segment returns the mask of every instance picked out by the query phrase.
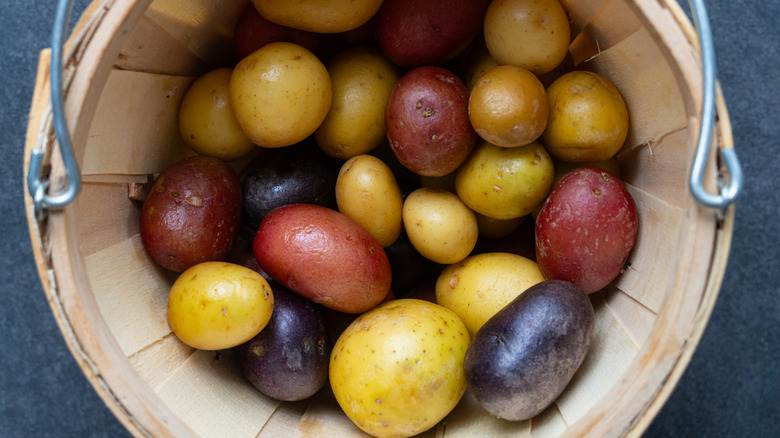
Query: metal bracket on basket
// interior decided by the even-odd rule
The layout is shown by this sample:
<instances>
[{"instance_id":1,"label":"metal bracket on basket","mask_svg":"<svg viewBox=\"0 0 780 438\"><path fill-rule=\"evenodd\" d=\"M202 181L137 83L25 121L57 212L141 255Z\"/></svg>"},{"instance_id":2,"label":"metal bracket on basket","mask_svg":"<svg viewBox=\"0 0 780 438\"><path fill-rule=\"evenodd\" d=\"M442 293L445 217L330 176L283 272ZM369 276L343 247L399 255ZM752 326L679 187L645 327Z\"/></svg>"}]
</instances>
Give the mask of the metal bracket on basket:
<instances>
[{"instance_id":1,"label":"metal bracket on basket","mask_svg":"<svg viewBox=\"0 0 780 438\"><path fill-rule=\"evenodd\" d=\"M695 25L698 30L701 50L704 88L703 99L702 120L699 135L697 149L690 177L690 186L693 196L703 205L718 209L722 213L731 204L735 201L743 186L743 174L736 152L733 148L725 148L720 150L720 158L728 173L728 183L719 171L719 194L713 195L706 191L703 186L703 174L710 147L715 119L716 79L716 67L713 40L709 20L703 0L688 0L692 9Z\"/></svg>"},{"instance_id":2,"label":"metal bracket on basket","mask_svg":"<svg viewBox=\"0 0 780 438\"><path fill-rule=\"evenodd\" d=\"M37 219L41 220L45 217L48 210L61 209L73 202L81 190L81 179L77 163L73 153L64 112L62 75L63 53L64 42L67 37L66 33L72 10L73 0L59 0L56 12L51 42L51 53L50 76L53 123L65 168L67 181L67 189L61 193L54 195L47 194L48 180L42 178L42 170L45 151L37 149L31 151L27 181L28 189L33 200Z\"/></svg>"}]
</instances>

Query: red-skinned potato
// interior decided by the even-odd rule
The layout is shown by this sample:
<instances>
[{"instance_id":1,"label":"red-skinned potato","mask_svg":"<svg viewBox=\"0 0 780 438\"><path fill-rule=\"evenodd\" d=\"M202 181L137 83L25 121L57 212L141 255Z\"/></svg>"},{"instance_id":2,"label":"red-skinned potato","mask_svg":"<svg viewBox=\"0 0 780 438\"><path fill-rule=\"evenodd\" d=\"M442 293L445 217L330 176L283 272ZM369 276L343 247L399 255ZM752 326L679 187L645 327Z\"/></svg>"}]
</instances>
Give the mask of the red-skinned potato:
<instances>
[{"instance_id":1,"label":"red-skinned potato","mask_svg":"<svg viewBox=\"0 0 780 438\"><path fill-rule=\"evenodd\" d=\"M558 182L540 210L535 226L535 241L537 262L544 277L549 280L565 280L576 284L587 293L593 293L603 288L619 275L626 262L635 242L638 226L637 210L633 199L621 181L609 172L593 167L582 167L570 172Z\"/></svg>"},{"instance_id":2,"label":"red-skinned potato","mask_svg":"<svg viewBox=\"0 0 780 438\"><path fill-rule=\"evenodd\" d=\"M162 267L175 272L181 272L201 262L220 260L227 256L235 241L239 230L242 206L241 185L237 174L225 163L219 159L202 156L193 156L179 161L166 168L156 179L142 206L139 225L142 242L148 254Z\"/></svg>"},{"instance_id":3,"label":"red-skinned potato","mask_svg":"<svg viewBox=\"0 0 780 438\"><path fill-rule=\"evenodd\" d=\"M481 31L485 12L489 1L483 0L429 0L424 2L413 0L385 0L372 20L376 42L381 50L396 64L405 68L412 68L424 65L440 65L452 59L466 47Z\"/></svg>"},{"instance_id":4,"label":"red-skinned potato","mask_svg":"<svg viewBox=\"0 0 780 438\"><path fill-rule=\"evenodd\" d=\"M438 67L424 66L409 71L398 80L390 96L386 111L386 132L389 144L400 163L408 169L420 175L434 177L447 175L457 169L465 160L476 145L477 137L469 119L468 110L468 91L463 83L454 73Z\"/></svg>"},{"instance_id":5,"label":"red-skinned potato","mask_svg":"<svg viewBox=\"0 0 780 438\"><path fill-rule=\"evenodd\" d=\"M374 237L348 217L334 210L311 204L292 204L272 210L263 218L253 241L253 252L263 270L272 278L294 292L331 309L347 313L359 313L371 309L382 301L388 294L392 280L390 264L386 254Z\"/></svg>"},{"instance_id":6,"label":"red-skinned potato","mask_svg":"<svg viewBox=\"0 0 780 438\"><path fill-rule=\"evenodd\" d=\"M317 54L320 44L320 36L315 33L283 26L269 21L259 14L254 5L249 4L244 9L236 22L233 39L236 56L241 59L268 43L280 41L292 42L302 46Z\"/></svg>"}]
</instances>

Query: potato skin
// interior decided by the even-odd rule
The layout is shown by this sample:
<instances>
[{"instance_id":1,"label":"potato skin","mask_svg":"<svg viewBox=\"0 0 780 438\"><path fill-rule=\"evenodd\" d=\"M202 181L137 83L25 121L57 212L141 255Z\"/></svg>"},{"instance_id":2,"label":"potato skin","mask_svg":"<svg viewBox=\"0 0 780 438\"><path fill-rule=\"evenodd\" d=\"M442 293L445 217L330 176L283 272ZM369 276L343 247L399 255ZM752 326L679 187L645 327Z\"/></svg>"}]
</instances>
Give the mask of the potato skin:
<instances>
[{"instance_id":1,"label":"potato skin","mask_svg":"<svg viewBox=\"0 0 780 438\"><path fill-rule=\"evenodd\" d=\"M293 293L272 280L271 283L274 298L273 313L270 320L263 330L250 340L234 348L236 361L242 375L262 393L278 400L289 401L301 400L310 397L322 387L327 379L330 354L332 346L319 307L310 301Z\"/></svg>"},{"instance_id":2,"label":"potato skin","mask_svg":"<svg viewBox=\"0 0 780 438\"><path fill-rule=\"evenodd\" d=\"M194 348L206 350L218 350L231 348L247 341L253 337L265 327L270 319L274 308L274 295L266 279L256 272L246 267L230 263L214 261L200 263L191 267L182 273L173 284L169 293L167 303L167 318L170 326L176 336L184 343Z\"/></svg>"},{"instance_id":3,"label":"potato skin","mask_svg":"<svg viewBox=\"0 0 780 438\"><path fill-rule=\"evenodd\" d=\"M461 262L450 265L441 272L436 283L436 302L457 314L472 334L476 333L483 324L502 308L531 286L545 280L535 262L519 255L499 252L493 252L469 256Z\"/></svg>"},{"instance_id":4,"label":"potato skin","mask_svg":"<svg viewBox=\"0 0 780 438\"><path fill-rule=\"evenodd\" d=\"M341 335L334 346L329 369L331 386L337 401L349 418L364 431L377 437L409 437L430 429L452 410L465 392L466 384L463 372L463 358L469 343L468 331L456 315L442 306L418 299L400 299L385 303L357 318Z\"/></svg>"},{"instance_id":5,"label":"potato skin","mask_svg":"<svg viewBox=\"0 0 780 438\"><path fill-rule=\"evenodd\" d=\"M176 162L161 172L150 189L142 206L139 221L139 229L142 242L147 252L158 265L175 272L181 272L192 266L201 262L219 260L226 256L235 242L240 226L242 205L241 184L237 174L225 163L218 159L204 156L193 156Z\"/></svg>"},{"instance_id":6,"label":"potato skin","mask_svg":"<svg viewBox=\"0 0 780 438\"><path fill-rule=\"evenodd\" d=\"M233 41L237 59L242 59L268 43L282 41L292 42L302 46L316 54L320 47L320 39L318 34L280 25L272 22L263 17L252 4L247 4L235 24Z\"/></svg>"},{"instance_id":7,"label":"potato skin","mask_svg":"<svg viewBox=\"0 0 780 438\"><path fill-rule=\"evenodd\" d=\"M326 67L312 52L299 45L288 42L274 42L265 45L239 61L233 70L230 82L230 100L239 124L249 139L259 146L272 148L288 146L300 142L313 133L325 118L331 105L332 87Z\"/></svg>"},{"instance_id":8,"label":"potato skin","mask_svg":"<svg viewBox=\"0 0 780 438\"><path fill-rule=\"evenodd\" d=\"M469 93L462 81L452 72L438 67L424 66L409 71L398 80L389 98L386 115L387 138L391 148L402 165L413 172L425 176L444 176L456 170L468 156L476 145L477 137L470 123L468 112Z\"/></svg>"},{"instance_id":9,"label":"potato skin","mask_svg":"<svg viewBox=\"0 0 780 438\"><path fill-rule=\"evenodd\" d=\"M611 282L622 271L635 242L638 226L638 214L633 198L618 178L606 171L592 167L582 167L569 172L558 182L540 210L535 226L535 249L538 264L545 278L571 281L589 293L597 292Z\"/></svg>"},{"instance_id":10,"label":"potato skin","mask_svg":"<svg viewBox=\"0 0 780 438\"><path fill-rule=\"evenodd\" d=\"M396 64L405 68L413 68L425 65L440 65L452 59L468 45L479 33L482 28L482 20L489 0L429 0L425 1L405 0L385 0L372 20L376 41L381 50Z\"/></svg>"},{"instance_id":11,"label":"potato skin","mask_svg":"<svg viewBox=\"0 0 780 438\"><path fill-rule=\"evenodd\" d=\"M273 210L264 217L253 240L253 252L263 270L275 280L292 291L328 308L346 313L359 313L371 309L382 301L388 294L392 279L390 264L382 247L371 234L343 214L325 207L308 204L291 204Z\"/></svg>"},{"instance_id":12,"label":"potato skin","mask_svg":"<svg viewBox=\"0 0 780 438\"><path fill-rule=\"evenodd\" d=\"M325 0L304 1L274 0L253 0L253 4L262 15L271 21L285 26L317 33L336 33L349 31L359 27L369 21L379 8L382 0L341 1Z\"/></svg>"},{"instance_id":13,"label":"potato skin","mask_svg":"<svg viewBox=\"0 0 780 438\"><path fill-rule=\"evenodd\" d=\"M594 313L592 305L586 294L573 283L552 280L542 282L530 287L487 321L475 335L466 353L464 367L469 387L478 403L490 413L506 420L517 421L529 419L540 413L560 396L584 360L591 345L594 323Z\"/></svg>"}]
</instances>

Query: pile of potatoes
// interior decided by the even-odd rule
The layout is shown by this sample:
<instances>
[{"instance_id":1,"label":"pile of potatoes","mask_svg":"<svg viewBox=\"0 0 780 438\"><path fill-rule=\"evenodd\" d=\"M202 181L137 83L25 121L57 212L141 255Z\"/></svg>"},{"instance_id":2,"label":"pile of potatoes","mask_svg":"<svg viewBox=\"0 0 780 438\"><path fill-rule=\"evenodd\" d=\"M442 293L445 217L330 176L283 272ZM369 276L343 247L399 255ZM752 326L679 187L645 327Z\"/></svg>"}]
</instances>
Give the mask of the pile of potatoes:
<instances>
[{"instance_id":1,"label":"pile of potatoes","mask_svg":"<svg viewBox=\"0 0 780 438\"><path fill-rule=\"evenodd\" d=\"M616 156L628 133L628 111L619 90L605 77L575 68L567 54L571 38L567 14L558 0L429 1L387 0L312 2L253 0L244 10L234 28L235 64L210 71L194 80L179 109L179 131L195 155L170 166L155 179L141 208L140 235L150 257L162 267L180 274L168 294L168 322L179 340L197 349L232 350L243 375L264 394L282 400L302 400L328 387L352 422L373 436L412 436L433 427L455 407L468 387L485 410L507 420L524 420L540 413L562 393L587 354L593 330L593 309L587 295L604 287L620 274L633 246L638 225L636 206L619 178Z\"/></svg>"}]
</instances>

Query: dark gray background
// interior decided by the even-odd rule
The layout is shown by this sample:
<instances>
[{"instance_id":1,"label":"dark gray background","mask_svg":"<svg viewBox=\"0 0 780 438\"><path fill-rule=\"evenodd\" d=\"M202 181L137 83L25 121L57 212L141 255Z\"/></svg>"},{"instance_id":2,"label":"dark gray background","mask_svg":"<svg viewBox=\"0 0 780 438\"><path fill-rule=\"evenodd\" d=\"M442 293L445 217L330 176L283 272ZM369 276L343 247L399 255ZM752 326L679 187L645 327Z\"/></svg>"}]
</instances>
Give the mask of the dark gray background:
<instances>
[{"instance_id":1,"label":"dark gray background","mask_svg":"<svg viewBox=\"0 0 780 438\"><path fill-rule=\"evenodd\" d=\"M738 202L730 261L720 294L705 333L690 364L667 403L645 435L649 437L777 437L780 424L780 322L778 214L780 210L780 187L778 183L780 140L780 3L776 0L708 0L708 7L715 39L719 76L730 112L734 138L745 173L745 189ZM0 80L0 119L2 196L0 219L1 247L0 292L0 437L115 437L128 435L93 390L71 356L56 325L35 270L22 202L23 179L22 162L25 131L39 50L48 47L55 6L55 0L0 0ZM76 1L76 14L83 10L88 1Z\"/></svg>"}]
</instances>

